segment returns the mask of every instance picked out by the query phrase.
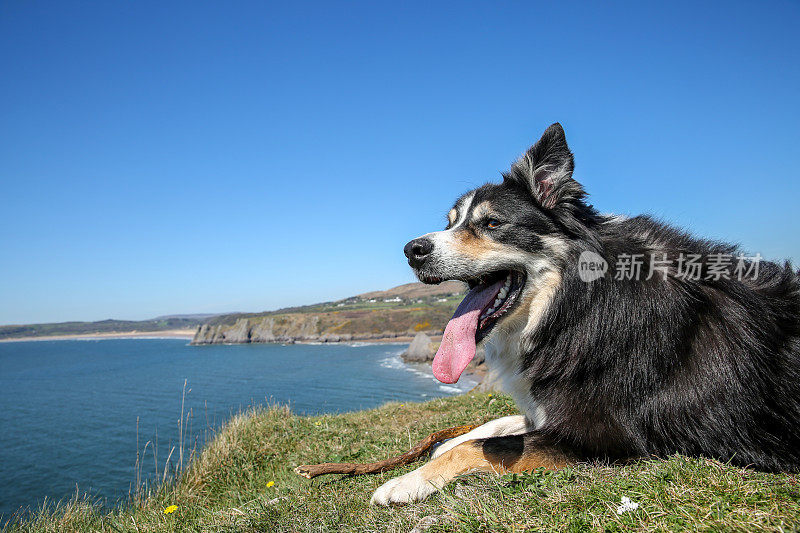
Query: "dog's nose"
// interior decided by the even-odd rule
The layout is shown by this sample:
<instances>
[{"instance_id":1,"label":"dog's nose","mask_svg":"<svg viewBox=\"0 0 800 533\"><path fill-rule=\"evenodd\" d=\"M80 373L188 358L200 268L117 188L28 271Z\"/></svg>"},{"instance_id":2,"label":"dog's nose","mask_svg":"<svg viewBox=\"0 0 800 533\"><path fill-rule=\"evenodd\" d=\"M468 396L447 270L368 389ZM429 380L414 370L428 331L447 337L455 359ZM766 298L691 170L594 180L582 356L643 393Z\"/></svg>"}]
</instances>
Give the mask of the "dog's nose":
<instances>
[{"instance_id":1,"label":"dog's nose","mask_svg":"<svg viewBox=\"0 0 800 533\"><path fill-rule=\"evenodd\" d=\"M411 241L404 246L404 251L409 263L413 267L417 267L421 265L429 254L433 251L434 246L431 240L424 238L419 238Z\"/></svg>"}]
</instances>

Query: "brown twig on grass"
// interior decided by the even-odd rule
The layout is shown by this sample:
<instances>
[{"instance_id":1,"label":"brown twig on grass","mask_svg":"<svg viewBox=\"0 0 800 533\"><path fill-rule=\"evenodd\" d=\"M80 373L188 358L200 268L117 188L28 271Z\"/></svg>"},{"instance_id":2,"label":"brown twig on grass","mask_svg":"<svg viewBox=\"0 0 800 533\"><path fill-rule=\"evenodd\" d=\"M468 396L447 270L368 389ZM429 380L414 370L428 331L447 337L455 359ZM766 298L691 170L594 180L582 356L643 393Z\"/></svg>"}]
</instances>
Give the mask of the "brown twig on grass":
<instances>
[{"instance_id":1,"label":"brown twig on grass","mask_svg":"<svg viewBox=\"0 0 800 533\"><path fill-rule=\"evenodd\" d=\"M462 435L476 428L480 424L472 424L447 428L431 434L420 442L413 448L404 454L380 461L371 463L326 463L311 465L302 465L293 469L297 474L310 479L320 475L331 474L340 474L359 475L379 473L412 463L428 452L435 444L444 440Z\"/></svg>"}]
</instances>

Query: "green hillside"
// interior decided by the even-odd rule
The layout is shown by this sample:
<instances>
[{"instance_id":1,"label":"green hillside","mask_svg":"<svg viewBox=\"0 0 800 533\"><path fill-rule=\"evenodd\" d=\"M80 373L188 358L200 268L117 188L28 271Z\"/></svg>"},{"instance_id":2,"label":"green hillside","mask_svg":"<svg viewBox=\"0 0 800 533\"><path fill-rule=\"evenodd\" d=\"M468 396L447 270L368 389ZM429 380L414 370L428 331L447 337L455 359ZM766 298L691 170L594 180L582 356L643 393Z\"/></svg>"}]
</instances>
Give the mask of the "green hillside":
<instances>
[{"instance_id":1,"label":"green hillside","mask_svg":"<svg viewBox=\"0 0 800 533\"><path fill-rule=\"evenodd\" d=\"M448 426L485 421L517 412L510 398L500 395L468 394L422 403L390 403L374 410L314 417L297 416L284 407L251 410L233 418L176 481L144 490L121 508L108 512L84 497L61 503L58 508L17 516L6 531L38 532L77 531L130 532L178 531L253 532L407 532L426 523L432 532L591 531L595 532L718 531L797 531L800 526L800 489L794 475L762 473L726 465L714 460L682 457L650 458L623 465L585 463L557 472L544 471L499 477L490 474L468 475L423 502L389 508L369 506L371 493L387 479L410 470L416 465L374 476L326 476L310 481L293 474L293 466L321 461L367 462L402 453L427 434ZM618 514L623 496L639 506Z\"/></svg>"}]
</instances>

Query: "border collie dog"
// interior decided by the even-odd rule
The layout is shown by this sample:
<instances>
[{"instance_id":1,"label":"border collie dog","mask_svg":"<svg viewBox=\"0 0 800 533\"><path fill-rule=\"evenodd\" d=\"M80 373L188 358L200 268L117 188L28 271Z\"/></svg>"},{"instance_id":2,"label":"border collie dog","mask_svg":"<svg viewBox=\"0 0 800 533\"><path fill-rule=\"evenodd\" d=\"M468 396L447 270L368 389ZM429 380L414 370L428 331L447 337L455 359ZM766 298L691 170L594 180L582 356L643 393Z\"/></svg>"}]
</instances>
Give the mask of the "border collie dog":
<instances>
[{"instance_id":1,"label":"border collie dog","mask_svg":"<svg viewBox=\"0 0 800 533\"><path fill-rule=\"evenodd\" d=\"M419 280L428 283L462 279L471 288L448 324L433 363L434 375L445 384L457 381L481 342L486 344L487 362L501 376L504 390L512 395L523 415L500 418L441 445L423 467L387 482L376 491L371 502L382 505L423 499L459 475L477 471L520 472L540 467L557 468L576 462L597 459L609 461L675 454L709 457L767 471L800 471L800 279L789 263L781 265L745 255L735 246L696 238L647 216L625 217L602 215L586 202L584 189L573 177L573 157L560 124L552 124L534 146L510 167L501 184L486 184L460 197L449 212L447 228L408 242L404 251Z\"/></svg>"}]
</instances>

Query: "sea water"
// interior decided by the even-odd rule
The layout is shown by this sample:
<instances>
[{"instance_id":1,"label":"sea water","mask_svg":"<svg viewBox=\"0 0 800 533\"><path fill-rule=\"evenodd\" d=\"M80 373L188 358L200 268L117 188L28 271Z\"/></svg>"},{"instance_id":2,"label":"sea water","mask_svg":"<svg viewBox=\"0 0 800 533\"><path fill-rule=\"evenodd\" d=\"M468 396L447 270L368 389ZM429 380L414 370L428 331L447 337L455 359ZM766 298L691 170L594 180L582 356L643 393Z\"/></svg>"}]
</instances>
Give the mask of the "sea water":
<instances>
[{"instance_id":1,"label":"sea water","mask_svg":"<svg viewBox=\"0 0 800 533\"><path fill-rule=\"evenodd\" d=\"M183 419L184 463L193 447L200 450L206 439L234 414L252 405L287 404L299 414L337 413L374 407L389 401L420 401L465 391L476 384L468 379L455 386L444 386L433 378L429 365L405 365L399 357L406 345L369 344L189 346L186 339L96 339L0 343L0 513L5 521L21 507L37 508L44 500L55 501L86 492L106 505L113 505L127 497L136 480L137 449L140 457L142 479L151 479L164 468L171 450L170 469L180 460L179 420Z\"/></svg>"}]
</instances>

